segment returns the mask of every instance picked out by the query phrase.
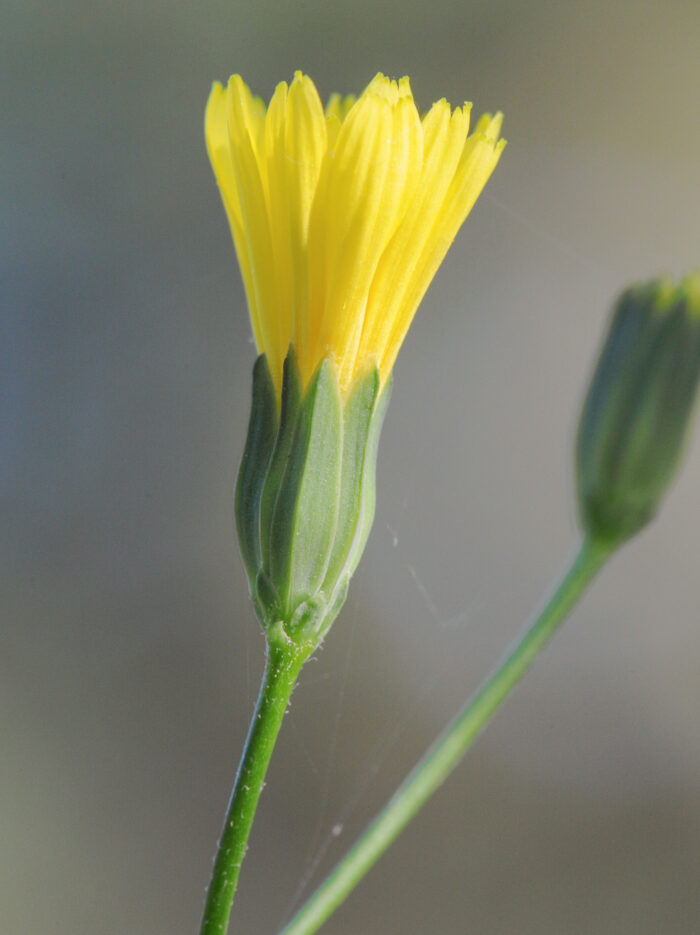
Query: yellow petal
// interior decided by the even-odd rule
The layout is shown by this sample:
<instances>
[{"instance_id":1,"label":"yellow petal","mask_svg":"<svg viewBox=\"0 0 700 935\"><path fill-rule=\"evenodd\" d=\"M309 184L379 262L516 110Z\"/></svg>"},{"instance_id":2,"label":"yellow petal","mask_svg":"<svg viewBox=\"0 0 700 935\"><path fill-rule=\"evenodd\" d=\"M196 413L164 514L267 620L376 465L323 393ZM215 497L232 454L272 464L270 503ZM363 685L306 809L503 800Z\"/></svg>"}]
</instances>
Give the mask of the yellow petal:
<instances>
[{"instance_id":1,"label":"yellow petal","mask_svg":"<svg viewBox=\"0 0 700 935\"><path fill-rule=\"evenodd\" d=\"M356 328L364 313L364 303L377 259L372 244L384 218L382 193L390 166L392 113L388 103L374 94L365 93L351 109L339 132L334 152L327 154L312 216L309 237L310 287L310 346L309 367L330 349L341 367Z\"/></svg>"},{"instance_id":2,"label":"yellow petal","mask_svg":"<svg viewBox=\"0 0 700 935\"><path fill-rule=\"evenodd\" d=\"M458 108L452 115L449 106L444 100L435 104L423 121L425 152L420 180L404 218L382 256L373 281L369 298L367 322L363 332L359 356L367 356L374 350L381 361L392 354L385 349L391 337L397 318L405 308L415 266L425 248L459 163L468 129L469 112Z\"/></svg>"},{"instance_id":3,"label":"yellow petal","mask_svg":"<svg viewBox=\"0 0 700 935\"><path fill-rule=\"evenodd\" d=\"M332 151L334 148L340 128L348 113L356 102L356 97L353 95L347 95L344 97L336 93L331 95L329 99L325 110L327 127L327 143L328 149Z\"/></svg>"},{"instance_id":4,"label":"yellow petal","mask_svg":"<svg viewBox=\"0 0 700 935\"><path fill-rule=\"evenodd\" d=\"M396 82L389 79L379 72L369 84L364 93L371 94L375 94L388 102L392 107L395 106L398 100L398 87Z\"/></svg>"},{"instance_id":5,"label":"yellow petal","mask_svg":"<svg viewBox=\"0 0 700 935\"><path fill-rule=\"evenodd\" d=\"M256 338L259 352L267 354L276 387L281 384L281 363L286 353L275 315L275 275L274 254L267 210L265 189L258 154L263 148L265 122L259 120L250 92L238 76L232 76L227 91L227 103L231 152L248 252L251 263L251 276L258 316L259 334Z\"/></svg>"},{"instance_id":6,"label":"yellow petal","mask_svg":"<svg viewBox=\"0 0 700 935\"><path fill-rule=\"evenodd\" d=\"M275 328L278 333L280 354L284 355L292 336L292 311L291 302L293 275L293 267L291 251L291 230L292 218L287 204L285 131L288 100L288 87L285 81L277 86L269 104L264 124L264 158L261 165L261 173L272 248L274 274L269 287L274 310Z\"/></svg>"},{"instance_id":7,"label":"yellow petal","mask_svg":"<svg viewBox=\"0 0 700 935\"><path fill-rule=\"evenodd\" d=\"M289 242L291 267L293 271L291 302L291 338L296 348L308 345L309 335L307 308L309 300L308 279L308 242L311 211L327 146L326 122L321 102L315 87L308 77L297 74L289 92L285 130L285 171L286 205L290 221Z\"/></svg>"},{"instance_id":8,"label":"yellow petal","mask_svg":"<svg viewBox=\"0 0 700 935\"><path fill-rule=\"evenodd\" d=\"M496 166L506 143L502 140L496 143L480 133L476 133L467 140L458 167L426 243L411 272L403 298L402 306L395 320L380 366L382 372L390 373L396 357L417 308L458 231Z\"/></svg>"},{"instance_id":9,"label":"yellow petal","mask_svg":"<svg viewBox=\"0 0 700 935\"><path fill-rule=\"evenodd\" d=\"M351 94L342 96L336 92L330 96L325 110L326 116L334 115L338 120L341 125L350 110L356 101L356 96Z\"/></svg>"},{"instance_id":10,"label":"yellow petal","mask_svg":"<svg viewBox=\"0 0 700 935\"><path fill-rule=\"evenodd\" d=\"M209 156L229 222L233 237L249 308L253 332L258 348L262 347L262 336L259 317L258 304L252 274L252 269L247 240L243 226L241 210L229 140L226 92L219 82L213 85L205 113L205 137Z\"/></svg>"},{"instance_id":11,"label":"yellow petal","mask_svg":"<svg viewBox=\"0 0 700 935\"><path fill-rule=\"evenodd\" d=\"M323 260L326 270L326 289L319 326L319 346L316 355L332 348L338 366L341 389L346 390L354 376L369 292L383 249L402 219L418 185L422 166L423 130L407 82L403 82L401 96L396 84L378 75L350 111L338 137L334 159L329 167L328 188L324 198L327 212L323 226L327 240Z\"/></svg>"}]
</instances>

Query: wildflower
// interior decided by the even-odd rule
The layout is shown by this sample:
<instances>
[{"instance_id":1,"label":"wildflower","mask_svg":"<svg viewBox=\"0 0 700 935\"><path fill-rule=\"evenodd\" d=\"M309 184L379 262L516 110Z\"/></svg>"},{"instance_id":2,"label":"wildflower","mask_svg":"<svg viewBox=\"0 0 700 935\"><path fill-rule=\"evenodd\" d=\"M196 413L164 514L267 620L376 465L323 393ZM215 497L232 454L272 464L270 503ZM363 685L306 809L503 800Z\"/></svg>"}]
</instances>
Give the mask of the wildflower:
<instances>
[{"instance_id":1,"label":"wildflower","mask_svg":"<svg viewBox=\"0 0 700 935\"><path fill-rule=\"evenodd\" d=\"M236 75L225 88L215 83L207 106L205 129L208 151L229 220L243 278L259 358L254 371L253 408L237 490L237 528L256 606L266 627L283 620L288 633L323 632L342 604L349 580L360 556L373 518L376 447L395 359L419 304L450 245L496 165L505 144L499 137L502 115L484 115L469 136L470 104L452 110L444 99L436 103L421 120L406 77L396 83L379 74L358 98L333 95L324 109L312 80L298 72L290 85L279 83L267 108Z\"/></svg>"},{"instance_id":2,"label":"wildflower","mask_svg":"<svg viewBox=\"0 0 700 935\"><path fill-rule=\"evenodd\" d=\"M700 375L700 274L690 275L677 286L664 278L628 288L618 300L581 417L577 441L577 480L580 515L590 537L617 545L634 535L653 518L669 485L679 467L698 390Z\"/></svg>"}]
</instances>

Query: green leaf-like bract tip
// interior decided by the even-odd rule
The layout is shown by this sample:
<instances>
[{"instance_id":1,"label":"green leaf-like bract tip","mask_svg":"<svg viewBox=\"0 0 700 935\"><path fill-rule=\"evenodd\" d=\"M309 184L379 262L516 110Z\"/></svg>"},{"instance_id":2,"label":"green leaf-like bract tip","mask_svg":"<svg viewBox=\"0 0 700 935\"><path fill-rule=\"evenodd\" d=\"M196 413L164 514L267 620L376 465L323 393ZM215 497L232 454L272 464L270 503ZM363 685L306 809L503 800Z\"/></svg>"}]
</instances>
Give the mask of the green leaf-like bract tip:
<instances>
[{"instance_id":1,"label":"green leaf-like bract tip","mask_svg":"<svg viewBox=\"0 0 700 935\"><path fill-rule=\"evenodd\" d=\"M281 623L288 639L318 645L339 611L369 535L375 508L375 471L378 440L391 386L381 387L378 370L372 365L357 378L344 400L341 396L334 364L329 357L321 363L308 387L303 391L294 354L291 348L285 362L279 418L274 390L264 355L257 359L253 377L253 400L247 440L236 489L236 515L240 543L256 609L266 631Z\"/></svg>"}]
</instances>

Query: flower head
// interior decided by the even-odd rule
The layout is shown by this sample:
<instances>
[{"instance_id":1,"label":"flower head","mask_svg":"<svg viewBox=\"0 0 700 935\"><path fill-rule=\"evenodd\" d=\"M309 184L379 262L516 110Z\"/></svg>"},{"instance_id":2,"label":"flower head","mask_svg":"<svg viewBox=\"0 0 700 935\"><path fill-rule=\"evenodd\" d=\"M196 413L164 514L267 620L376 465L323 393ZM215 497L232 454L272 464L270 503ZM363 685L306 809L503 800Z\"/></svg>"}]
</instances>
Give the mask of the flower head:
<instances>
[{"instance_id":1,"label":"flower head","mask_svg":"<svg viewBox=\"0 0 700 935\"><path fill-rule=\"evenodd\" d=\"M376 365L382 382L386 382L416 310L449 247L497 163L506 141L498 139L503 116L484 115L469 136L470 104L452 110L444 99L437 102L421 120L406 77L397 82L378 74L358 98L333 95L324 109L311 78L297 72L291 84L279 83L267 108L236 74L226 88L214 83L207 107L205 125L207 147L232 230L258 350L266 356L279 405L284 361L291 343L295 348L302 384L307 386L323 358L333 358L343 398L370 361Z\"/></svg>"}]
</instances>

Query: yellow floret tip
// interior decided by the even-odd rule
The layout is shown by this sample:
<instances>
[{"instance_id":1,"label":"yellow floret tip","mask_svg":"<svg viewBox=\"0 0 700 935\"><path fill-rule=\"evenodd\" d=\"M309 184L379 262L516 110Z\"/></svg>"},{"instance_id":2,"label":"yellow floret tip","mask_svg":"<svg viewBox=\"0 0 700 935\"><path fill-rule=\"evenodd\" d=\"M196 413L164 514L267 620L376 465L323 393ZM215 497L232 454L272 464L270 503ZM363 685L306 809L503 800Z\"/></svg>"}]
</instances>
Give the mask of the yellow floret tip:
<instances>
[{"instance_id":1,"label":"yellow floret tip","mask_svg":"<svg viewBox=\"0 0 700 935\"><path fill-rule=\"evenodd\" d=\"M206 108L205 131L208 152L231 227L258 351L266 355L279 400L283 366L290 344L295 348L303 384L307 385L321 360L332 355L343 395L370 361L377 365L383 383L390 375L397 355L418 306L449 247L498 162L506 141L499 139L503 114L483 115L469 136L470 103L452 110L443 98L420 118L407 77L394 81L379 73L358 98L333 94L324 108L311 78L297 71L290 85L279 83L268 105L252 94L239 75L232 76L226 88L215 82Z\"/></svg>"}]
</instances>

